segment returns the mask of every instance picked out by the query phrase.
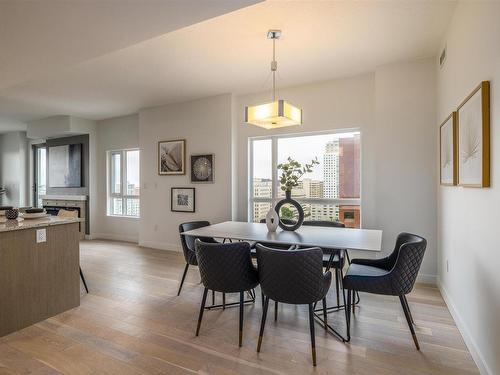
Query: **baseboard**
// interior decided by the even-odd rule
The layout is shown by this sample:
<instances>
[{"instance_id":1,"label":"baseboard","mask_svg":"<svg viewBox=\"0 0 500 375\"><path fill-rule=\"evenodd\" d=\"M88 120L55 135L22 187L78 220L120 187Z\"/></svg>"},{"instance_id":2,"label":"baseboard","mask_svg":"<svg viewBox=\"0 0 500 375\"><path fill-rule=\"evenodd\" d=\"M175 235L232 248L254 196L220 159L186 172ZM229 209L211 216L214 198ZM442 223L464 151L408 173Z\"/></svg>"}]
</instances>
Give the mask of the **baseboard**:
<instances>
[{"instance_id":1,"label":"baseboard","mask_svg":"<svg viewBox=\"0 0 500 375\"><path fill-rule=\"evenodd\" d=\"M478 347L474 339L468 330L467 326L464 322L446 290L446 289L441 283L439 278L437 278L437 285L446 304L465 342L467 347L477 366L479 370L482 375L493 375L493 373L487 364Z\"/></svg>"},{"instance_id":2,"label":"baseboard","mask_svg":"<svg viewBox=\"0 0 500 375\"><path fill-rule=\"evenodd\" d=\"M172 251L181 252L182 250L181 246L178 244L172 244L163 242L151 241L139 241L139 246L144 247L152 248L155 249Z\"/></svg>"},{"instance_id":3,"label":"baseboard","mask_svg":"<svg viewBox=\"0 0 500 375\"><path fill-rule=\"evenodd\" d=\"M88 236L87 235L87 239L100 239L118 241L128 242L137 244L139 242L137 237L133 236L127 236L109 233L93 233L92 235Z\"/></svg>"},{"instance_id":4,"label":"baseboard","mask_svg":"<svg viewBox=\"0 0 500 375\"><path fill-rule=\"evenodd\" d=\"M436 275L424 274L419 274L417 277L417 283L430 284L436 286L437 284L437 277Z\"/></svg>"}]
</instances>

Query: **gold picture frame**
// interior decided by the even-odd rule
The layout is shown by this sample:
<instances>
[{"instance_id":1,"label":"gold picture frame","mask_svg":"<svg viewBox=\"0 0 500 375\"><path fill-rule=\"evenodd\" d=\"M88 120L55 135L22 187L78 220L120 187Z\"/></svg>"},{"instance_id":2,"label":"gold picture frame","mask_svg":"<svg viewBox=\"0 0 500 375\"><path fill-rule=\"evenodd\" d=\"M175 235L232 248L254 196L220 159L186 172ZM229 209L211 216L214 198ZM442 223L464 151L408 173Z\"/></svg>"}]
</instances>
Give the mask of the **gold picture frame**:
<instances>
[{"instance_id":1,"label":"gold picture frame","mask_svg":"<svg viewBox=\"0 0 500 375\"><path fill-rule=\"evenodd\" d=\"M467 97L457 108L457 116L458 178L458 185L465 187L478 187L482 188L490 186L490 86L489 81L482 81Z\"/></svg>"},{"instance_id":2,"label":"gold picture frame","mask_svg":"<svg viewBox=\"0 0 500 375\"><path fill-rule=\"evenodd\" d=\"M440 184L444 186L456 186L458 182L458 156L457 133L457 112L453 111L441 124L439 128L440 132L439 143L440 141Z\"/></svg>"},{"instance_id":3,"label":"gold picture frame","mask_svg":"<svg viewBox=\"0 0 500 375\"><path fill-rule=\"evenodd\" d=\"M186 175L186 139L177 139L179 140L158 141L158 175Z\"/></svg>"}]
</instances>

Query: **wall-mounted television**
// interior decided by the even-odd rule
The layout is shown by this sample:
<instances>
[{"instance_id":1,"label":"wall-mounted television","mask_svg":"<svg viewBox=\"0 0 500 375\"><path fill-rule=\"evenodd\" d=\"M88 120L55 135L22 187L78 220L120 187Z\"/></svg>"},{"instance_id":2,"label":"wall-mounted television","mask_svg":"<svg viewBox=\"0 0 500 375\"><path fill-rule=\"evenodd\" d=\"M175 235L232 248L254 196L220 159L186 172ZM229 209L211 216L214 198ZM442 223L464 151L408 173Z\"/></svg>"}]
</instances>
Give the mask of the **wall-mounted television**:
<instances>
[{"instance_id":1,"label":"wall-mounted television","mask_svg":"<svg viewBox=\"0 0 500 375\"><path fill-rule=\"evenodd\" d=\"M77 188L82 186L82 144L69 144L71 145L52 146L48 148L48 161L49 187L54 188Z\"/></svg>"}]
</instances>

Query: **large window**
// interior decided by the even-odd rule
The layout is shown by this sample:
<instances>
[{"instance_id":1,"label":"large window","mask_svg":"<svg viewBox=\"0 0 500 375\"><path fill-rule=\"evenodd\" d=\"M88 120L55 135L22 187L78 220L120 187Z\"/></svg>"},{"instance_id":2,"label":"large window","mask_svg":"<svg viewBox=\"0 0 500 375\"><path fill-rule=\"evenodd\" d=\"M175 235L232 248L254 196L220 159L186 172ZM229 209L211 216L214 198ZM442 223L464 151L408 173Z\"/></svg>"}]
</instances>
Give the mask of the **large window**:
<instances>
[{"instance_id":1,"label":"large window","mask_svg":"<svg viewBox=\"0 0 500 375\"><path fill-rule=\"evenodd\" d=\"M140 217L140 191L139 168L140 155L138 150L132 150L108 151L108 166L107 170L108 178L108 208L107 213L111 216L117 216Z\"/></svg>"},{"instance_id":2,"label":"large window","mask_svg":"<svg viewBox=\"0 0 500 375\"><path fill-rule=\"evenodd\" d=\"M338 221L344 222L347 227L360 228L360 131L345 131L341 132L320 133L304 135L291 135L251 138L249 142L250 156L249 184L250 188L249 220L257 222L265 218L267 212L286 194L279 188L279 173L277 165L286 161L290 157L302 164L309 163L315 158L320 164L315 165L311 173L307 173L301 178L297 187L292 190L292 197L302 205L305 215L305 220L317 221L321 220ZM285 205L280 212L281 217L293 219L297 214Z\"/></svg>"}]
</instances>

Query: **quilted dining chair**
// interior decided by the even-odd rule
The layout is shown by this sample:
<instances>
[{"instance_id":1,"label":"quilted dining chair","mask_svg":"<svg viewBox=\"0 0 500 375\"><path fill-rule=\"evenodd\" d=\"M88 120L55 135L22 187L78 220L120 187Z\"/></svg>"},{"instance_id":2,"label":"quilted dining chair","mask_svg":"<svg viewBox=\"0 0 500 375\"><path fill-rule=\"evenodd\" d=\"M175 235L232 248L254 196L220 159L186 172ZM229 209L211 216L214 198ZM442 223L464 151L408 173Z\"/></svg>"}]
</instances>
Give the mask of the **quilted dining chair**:
<instances>
[{"instance_id":1,"label":"quilted dining chair","mask_svg":"<svg viewBox=\"0 0 500 375\"><path fill-rule=\"evenodd\" d=\"M208 290L225 293L239 293L240 298L239 305L239 346L242 346L244 303L244 292L248 292L254 289L259 283L258 273L252 262L250 251L250 244L246 242L222 243L207 243L196 239L195 244L197 260L202 282L205 287L200 308L198 323L196 331L196 336L198 336L200 329Z\"/></svg>"},{"instance_id":2,"label":"quilted dining chair","mask_svg":"<svg viewBox=\"0 0 500 375\"><path fill-rule=\"evenodd\" d=\"M198 266L196 255L195 247L195 243L196 237L184 235L180 234L180 237L183 253L186 263L180 284L177 295L179 296L181 292L184 281L188 271L189 265ZM211 222L205 221L195 221L183 223L179 225L179 234L187 231L209 226ZM204 237L200 239L205 242L214 243L218 243L214 238Z\"/></svg>"},{"instance_id":3,"label":"quilted dining chair","mask_svg":"<svg viewBox=\"0 0 500 375\"><path fill-rule=\"evenodd\" d=\"M343 271L345 263L345 258L346 254L345 249L334 249L322 248L323 252L323 267L334 270L335 276L335 284L336 290L337 306L341 305L340 304L340 292L341 284L343 277ZM333 228L345 228L345 224L338 221L322 220L320 221L304 221L303 225L306 226L328 227Z\"/></svg>"},{"instance_id":4,"label":"quilted dining chair","mask_svg":"<svg viewBox=\"0 0 500 375\"><path fill-rule=\"evenodd\" d=\"M323 255L321 249L317 247L306 249L288 250L272 249L257 243L256 247L259 276L262 291L265 297L257 350L260 353L264 331L268 307L270 299L278 302L297 305L302 304L307 304L309 309L309 319L313 365L316 366L316 355L313 305L323 299L323 311L325 326L327 321L325 298L331 283L331 271L323 272L322 261Z\"/></svg>"},{"instance_id":5,"label":"quilted dining chair","mask_svg":"<svg viewBox=\"0 0 500 375\"><path fill-rule=\"evenodd\" d=\"M420 236L408 233L400 233L397 238L394 251L387 257L380 259L353 259L345 276L343 282L344 288L347 289L347 324L348 340L350 339L351 301L351 295L354 291L385 295L398 296L417 350L421 350L413 327L414 323L406 296L413 288L425 253L427 241Z\"/></svg>"}]
</instances>

